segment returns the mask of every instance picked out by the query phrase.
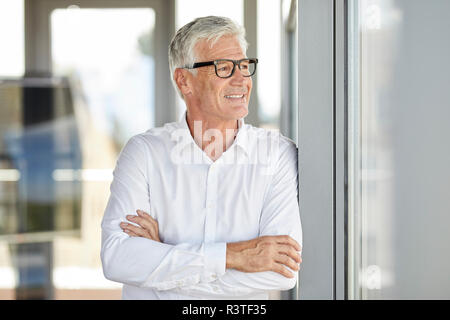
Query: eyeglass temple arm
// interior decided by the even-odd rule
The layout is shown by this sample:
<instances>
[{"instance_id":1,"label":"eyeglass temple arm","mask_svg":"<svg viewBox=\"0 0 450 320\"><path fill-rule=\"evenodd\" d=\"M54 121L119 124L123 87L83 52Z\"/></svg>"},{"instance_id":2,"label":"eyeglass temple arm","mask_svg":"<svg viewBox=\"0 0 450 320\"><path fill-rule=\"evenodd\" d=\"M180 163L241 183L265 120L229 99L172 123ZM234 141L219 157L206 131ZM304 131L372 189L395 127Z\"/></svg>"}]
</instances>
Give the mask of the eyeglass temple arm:
<instances>
[{"instance_id":1,"label":"eyeglass temple arm","mask_svg":"<svg viewBox=\"0 0 450 320\"><path fill-rule=\"evenodd\" d=\"M188 69L192 69L205 66L214 65L214 61L209 61L211 62L204 62L194 63L192 67L190 66L185 66L184 68Z\"/></svg>"}]
</instances>

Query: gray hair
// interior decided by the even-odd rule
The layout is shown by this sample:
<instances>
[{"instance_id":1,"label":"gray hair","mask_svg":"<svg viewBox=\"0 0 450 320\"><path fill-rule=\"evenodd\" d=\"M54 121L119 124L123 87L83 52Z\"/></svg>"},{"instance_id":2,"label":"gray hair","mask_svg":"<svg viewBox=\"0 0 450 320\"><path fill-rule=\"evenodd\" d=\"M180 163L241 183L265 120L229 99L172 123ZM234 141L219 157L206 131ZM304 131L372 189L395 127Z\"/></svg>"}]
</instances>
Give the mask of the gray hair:
<instances>
[{"instance_id":1,"label":"gray hair","mask_svg":"<svg viewBox=\"0 0 450 320\"><path fill-rule=\"evenodd\" d=\"M174 86L182 98L183 97L174 79L174 72L176 68L187 66L192 66L196 60L194 49L198 41L205 39L210 42L210 48L214 45L220 37L227 35L231 35L235 36L239 42L243 52L245 55L248 45L245 36L245 29L229 18L216 16L207 16L198 18L180 28L176 33L169 46L169 64L171 79ZM188 69L192 73L196 75L196 69Z\"/></svg>"}]
</instances>

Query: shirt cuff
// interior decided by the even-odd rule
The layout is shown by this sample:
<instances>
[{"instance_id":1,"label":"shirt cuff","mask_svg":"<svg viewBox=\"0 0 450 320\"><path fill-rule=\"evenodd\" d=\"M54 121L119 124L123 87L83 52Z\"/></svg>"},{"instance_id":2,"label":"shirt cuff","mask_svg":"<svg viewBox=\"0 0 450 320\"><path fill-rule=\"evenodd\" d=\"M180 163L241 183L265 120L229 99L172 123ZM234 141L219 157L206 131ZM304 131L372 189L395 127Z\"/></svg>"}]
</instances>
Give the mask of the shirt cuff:
<instances>
[{"instance_id":1,"label":"shirt cuff","mask_svg":"<svg viewBox=\"0 0 450 320\"><path fill-rule=\"evenodd\" d=\"M218 243L204 243L204 252L205 272L207 275L211 275L214 278L219 277L225 274L226 264L226 242L220 242Z\"/></svg>"}]
</instances>

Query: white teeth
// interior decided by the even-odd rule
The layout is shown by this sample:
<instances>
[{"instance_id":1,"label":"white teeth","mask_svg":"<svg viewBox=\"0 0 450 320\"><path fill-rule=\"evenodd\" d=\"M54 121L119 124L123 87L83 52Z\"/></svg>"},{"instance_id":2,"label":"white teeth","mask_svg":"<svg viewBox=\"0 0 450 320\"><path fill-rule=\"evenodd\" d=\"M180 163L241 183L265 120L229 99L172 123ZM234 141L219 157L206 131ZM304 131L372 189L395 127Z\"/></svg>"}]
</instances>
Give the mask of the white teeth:
<instances>
[{"instance_id":1,"label":"white teeth","mask_svg":"<svg viewBox=\"0 0 450 320\"><path fill-rule=\"evenodd\" d=\"M242 98L245 96L243 95L229 95L224 97L228 98Z\"/></svg>"}]
</instances>

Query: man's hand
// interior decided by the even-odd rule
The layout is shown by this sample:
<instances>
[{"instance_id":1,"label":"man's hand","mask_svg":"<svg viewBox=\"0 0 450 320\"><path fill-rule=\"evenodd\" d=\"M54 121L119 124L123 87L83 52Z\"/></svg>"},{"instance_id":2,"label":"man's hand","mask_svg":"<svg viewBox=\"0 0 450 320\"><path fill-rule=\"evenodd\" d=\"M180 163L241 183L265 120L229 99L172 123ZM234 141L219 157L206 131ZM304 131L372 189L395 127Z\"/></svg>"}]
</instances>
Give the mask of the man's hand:
<instances>
[{"instance_id":1,"label":"man's hand","mask_svg":"<svg viewBox=\"0 0 450 320\"><path fill-rule=\"evenodd\" d=\"M124 232L126 232L129 236L136 237L143 237L152 240L160 242L158 224L156 220L152 218L149 214L141 210L136 210L138 216L132 215L127 215L127 220L128 220L139 225L140 227L128 223L122 222L120 225Z\"/></svg>"},{"instance_id":2,"label":"man's hand","mask_svg":"<svg viewBox=\"0 0 450 320\"><path fill-rule=\"evenodd\" d=\"M227 243L226 260L226 268L230 268L245 272L253 272L274 271L288 278L293 278L294 274L287 269L286 266L295 271L299 271L299 265L302 261L300 254L297 252L301 250L301 247L295 240L288 236L263 236L251 240L232 243Z\"/></svg>"}]
</instances>

